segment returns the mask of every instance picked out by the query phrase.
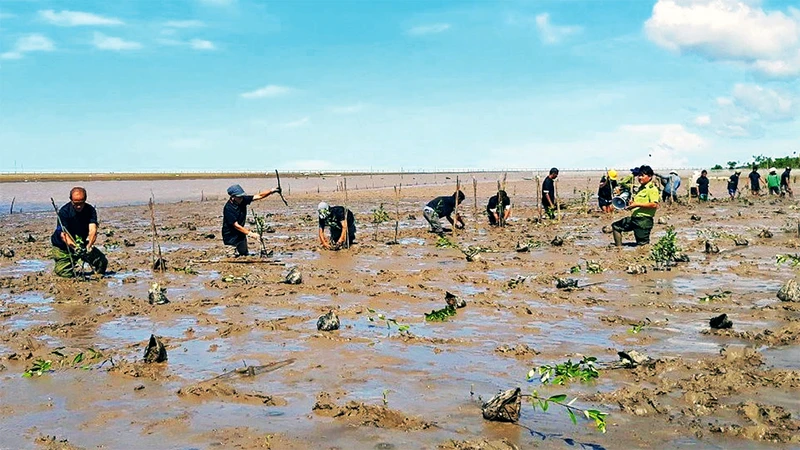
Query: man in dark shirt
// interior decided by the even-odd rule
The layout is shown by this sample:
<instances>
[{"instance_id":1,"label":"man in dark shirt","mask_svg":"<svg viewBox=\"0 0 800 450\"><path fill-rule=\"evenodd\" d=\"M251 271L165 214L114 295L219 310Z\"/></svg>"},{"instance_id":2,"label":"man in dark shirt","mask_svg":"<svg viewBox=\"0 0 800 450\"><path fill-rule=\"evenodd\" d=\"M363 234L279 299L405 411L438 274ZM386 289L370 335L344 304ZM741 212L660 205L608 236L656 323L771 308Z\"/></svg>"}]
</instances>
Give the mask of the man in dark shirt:
<instances>
[{"instance_id":1,"label":"man in dark shirt","mask_svg":"<svg viewBox=\"0 0 800 450\"><path fill-rule=\"evenodd\" d=\"M735 198L738 188L739 179L741 172L740 170L736 170L735 173L730 176L728 182L727 187L729 195L732 201Z\"/></svg>"},{"instance_id":2,"label":"man in dark shirt","mask_svg":"<svg viewBox=\"0 0 800 450\"><path fill-rule=\"evenodd\" d=\"M318 206L319 227L318 231L318 235L320 242L324 248L329 249L349 248L351 244L355 243L356 228L354 214L348 209L346 209L342 206L335 206L331 207L325 202L321 202ZM324 232L325 227L330 228L330 241L325 237Z\"/></svg>"},{"instance_id":3,"label":"man in dark shirt","mask_svg":"<svg viewBox=\"0 0 800 450\"><path fill-rule=\"evenodd\" d=\"M86 203L87 194L85 189L81 187L74 187L70 192L70 201L61 207L58 212L58 219L56 228L51 237L52 250L51 254L55 261L54 274L63 277L75 277L75 264L80 261L88 263L97 274L105 274L108 262L104 254L94 246L97 236L98 223L96 209L91 205Z\"/></svg>"},{"instance_id":4,"label":"man in dark shirt","mask_svg":"<svg viewBox=\"0 0 800 450\"><path fill-rule=\"evenodd\" d=\"M501 215L504 224L511 215L511 201L507 194L504 190L499 190L497 195L490 197L487 204L487 212L490 226L496 226L500 224ZM498 201L498 198L502 198L502 203ZM498 204L502 204L502 208L498 208Z\"/></svg>"},{"instance_id":5,"label":"man in dark shirt","mask_svg":"<svg viewBox=\"0 0 800 450\"><path fill-rule=\"evenodd\" d=\"M229 187L227 191L229 198L223 209L223 214L222 235L224 244L235 247L235 256L246 256L249 254L247 242L247 237L260 240L261 236L257 233L250 231L244 227L247 216L247 206L254 201L265 198L275 193L280 193L281 189L277 187L271 190L262 191L254 195L246 195L244 190L238 183Z\"/></svg>"},{"instance_id":6,"label":"man in dark shirt","mask_svg":"<svg viewBox=\"0 0 800 450\"><path fill-rule=\"evenodd\" d=\"M760 195L760 182L761 176L758 172L758 166L753 166L753 170L751 172L748 176L750 181L751 189L751 193L754 195Z\"/></svg>"},{"instance_id":7,"label":"man in dark shirt","mask_svg":"<svg viewBox=\"0 0 800 450\"><path fill-rule=\"evenodd\" d=\"M551 219L555 219L555 214L557 206L555 194L555 187L554 180L558 177L559 171L556 167L550 169L549 174L544 180L542 186L542 204L548 217Z\"/></svg>"},{"instance_id":8,"label":"man in dark shirt","mask_svg":"<svg viewBox=\"0 0 800 450\"><path fill-rule=\"evenodd\" d=\"M793 197L793 191L789 185L789 181L791 169L791 167L786 167L785 171L781 174L780 185L781 198L787 194L791 197Z\"/></svg>"},{"instance_id":9,"label":"man in dark shirt","mask_svg":"<svg viewBox=\"0 0 800 450\"><path fill-rule=\"evenodd\" d=\"M614 169L610 170L601 178L598 190L598 204L602 212L611 213L613 210L612 203L613 193L617 186L617 173Z\"/></svg>"},{"instance_id":10,"label":"man in dark shirt","mask_svg":"<svg viewBox=\"0 0 800 450\"><path fill-rule=\"evenodd\" d=\"M464 228L464 223L462 217L456 212L454 220L451 216L456 208L456 199L460 205L465 198L465 194L460 189L451 196L444 196L438 197L429 202L423 210L423 215L430 225L431 231L440 235L447 231L452 231L441 227L440 218L444 217L454 226L459 229Z\"/></svg>"},{"instance_id":11,"label":"man in dark shirt","mask_svg":"<svg viewBox=\"0 0 800 450\"><path fill-rule=\"evenodd\" d=\"M709 194L709 185L710 181L707 177L707 171L702 169L701 173L696 182L698 186L698 193L700 201L707 201Z\"/></svg>"}]
</instances>

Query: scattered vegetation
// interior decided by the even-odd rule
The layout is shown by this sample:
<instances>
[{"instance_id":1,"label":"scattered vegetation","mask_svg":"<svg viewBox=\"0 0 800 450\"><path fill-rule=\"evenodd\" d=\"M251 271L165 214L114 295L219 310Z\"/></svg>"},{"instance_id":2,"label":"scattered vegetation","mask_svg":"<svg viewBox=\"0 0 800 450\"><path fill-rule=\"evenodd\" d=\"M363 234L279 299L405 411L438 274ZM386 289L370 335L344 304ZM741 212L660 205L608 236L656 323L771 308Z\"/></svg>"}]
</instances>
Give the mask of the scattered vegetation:
<instances>
[{"instance_id":1,"label":"scattered vegetation","mask_svg":"<svg viewBox=\"0 0 800 450\"><path fill-rule=\"evenodd\" d=\"M378 233L380 224L390 221L389 213L384 209L383 203L381 203L379 207L372 209L371 221L375 226L375 240L378 241Z\"/></svg>"},{"instance_id":2,"label":"scattered vegetation","mask_svg":"<svg viewBox=\"0 0 800 450\"><path fill-rule=\"evenodd\" d=\"M382 321L386 323L387 329L391 330L392 326L395 326L400 334L405 334L409 333L410 326L405 324L401 324L397 322L397 320L388 317L381 313L377 313L375 310L367 308L370 314L375 314L375 316L371 315L367 317L370 322L375 322Z\"/></svg>"},{"instance_id":3,"label":"scattered vegetation","mask_svg":"<svg viewBox=\"0 0 800 450\"><path fill-rule=\"evenodd\" d=\"M446 237L444 236L440 236L437 241L436 246L438 248L458 248L458 246Z\"/></svg>"},{"instance_id":4,"label":"scattered vegetation","mask_svg":"<svg viewBox=\"0 0 800 450\"><path fill-rule=\"evenodd\" d=\"M48 372L52 371L52 360L46 360L38 359L33 363L32 367L28 369L23 373L22 377L30 378L34 376L39 377Z\"/></svg>"},{"instance_id":5,"label":"scattered vegetation","mask_svg":"<svg viewBox=\"0 0 800 450\"><path fill-rule=\"evenodd\" d=\"M699 302L710 302L727 298L733 293L727 290L723 291L718 290L713 293L709 294L699 298Z\"/></svg>"},{"instance_id":6,"label":"scattered vegetation","mask_svg":"<svg viewBox=\"0 0 800 450\"><path fill-rule=\"evenodd\" d=\"M639 323L633 325L628 331L631 334L637 334L642 331L645 327L647 327L651 324L651 320L649 318L645 318L644 320L639 322Z\"/></svg>"},{"instance_id":7,"label":"scattered vegetation","mask_svg":"<svg viewBox=\"0 0 800 450\"><path fill-rule=\"evenodd\" d=\"M789 264L793 268L800 266L800 254L777 254L776 257L776 265Z\"/></svg>"},{"instance_id":8,"label":"scattered vegetation","mask_svg":"<svg viewBox=\"0 0 800 450\"><path fill-rule=\"evenodd\" d=\"M653 259L657 268L663 268L675 264L676 257L681 250L677 245L676 240L677 235L676 234L673 227L669 226L666 231L666 234L659 239L657 243L652 246L651 253L651 259Z\"/></svg>"},{"instance_id":9,"label":"scattered vegetation","mask_svg":"<svg viewBox=\"0 0 800 450\"><path fill-rule=\"evenodd\" d=\"M558 394L546 398L541 396L534 390L528 397L530 398L532 407L535 411L538 406L543 411L547 411L551 403L565 408L573 424L577 424L576 411L582 414L589 420L593 420L597 429L602 433L606 433L606 419L607 413L592 409L585 410L572 405L578 398L574 398L567 403L563 403L567 398L567 394Z\"/></svg>"},{"instance_id":10,"label":"scattered vegetation","mask_svg":"<svg viewBox=\"0 0 800 450\"><path fill-rule=\"evenodd\" d=\"M448 305L443 308L438 310L434 310L429 313L425 313L425 320L432 322L442 322L447 321L447 317L456 316L457 312L455 307Z\"/></svg>"},{"instance_id":11,"label":"scattered vegetation","mask_svg":"<svg viewBox=\"0 0 800 450\"><path fill-rule=\"evenodd\" d=\"M587 382L599 377L599 372L595 366L597 358L584 356L580 362L574 363L570 360L560 364L554 365L544 365L529 371L527 375L528 382L536 378L538 372L539 381L544 384L550 384L563 385L576 379L582 382Z\"/></svg>"}]
</instances>

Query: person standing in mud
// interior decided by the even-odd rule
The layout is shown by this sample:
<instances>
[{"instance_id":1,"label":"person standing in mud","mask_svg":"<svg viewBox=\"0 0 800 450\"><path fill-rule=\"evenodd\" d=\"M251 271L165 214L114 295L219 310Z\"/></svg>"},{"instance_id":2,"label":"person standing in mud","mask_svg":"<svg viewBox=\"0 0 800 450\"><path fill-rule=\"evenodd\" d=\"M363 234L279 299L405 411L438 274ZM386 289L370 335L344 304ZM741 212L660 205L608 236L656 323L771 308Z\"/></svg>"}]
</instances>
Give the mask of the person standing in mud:
<instances>
[{"instance_id":1,"label":"person standing in mud","mask_svg":"<svg viewBox=\"0 0 800 450\"><path fill-rule=\"evenodd\" d=\"M780 186L781 198L788 194L790 198L793 198L793 192L789 184L790 173L791 171L791 167L786 167L785 171L782 174L780 180Z\"/></svg>"},{"instance_id":2,"label":"person standing in mud","mask_svg":"<svg viewBox=\"0 0 800 450\"><path fill-rule=\"evenodd\" d=\"M354 214L348 209L346 209L342 206L336 206L330 207L325 201L318 204L318 212L319 224L318 235L321 245L326 249L332 249L349 248L351 244L355 243L356 227ZM324 233L325 226L330 229L330 240L327 239Z\"/></svg>"},{"instance_id":3,"label":"person standing in mud","mask_svg":"<svg viewBox=\"0 0 800 450\"><path fill-rule=\"evenodd\" d=\"M612 202L613 194L617 186L617 173L615 170L611 169L601 178L598 190L598 204L602 212L609 213L613 212Z\"/></svg>"},{"instance_id":4,"label":"person standing in mud","mask_svg":"<svg viewBox=\"0 0 800 450\"><path fill-rule=\"evenodd\" d=\"M707 170L703 169L700 175L696 181L698 188L698 196L701 201L708 201L709 197L709 185L710 181L707 176Z\"/></svg>"},{"instance_id":5,"label":"person standing in mud","mask_svg":"<svg viewBox=\"0 0 800 450\"><path fill-rule=\"evenodd\" d=\"M94 246L97 236L98 223L96 209L91 205L86 203L87 193L83 187L74 187L70 192L70 201L61 207L58 212L58 219L56 228L51 237L52 250L51 255L55 262L54 273L62 277L75 277L75 269L74 264L80 261L88 263L95 272L102 275L106 272L108 261L104 254Z\"/></svg>"},{"instance_id":6,"label":"person standing in mud","mask_svg":"<svg viewBox=\"0 0 800 450\"><path fill-rule=\"evenodd\" d=\"M668 200L677 203L678 199L678 191L681 184L681 178L675 170L670 171L668 176L662 176L656 173L655 175L661 182L663 186L661 199L664 203Z\"/></svg>"},{"instance_id":7,"label":"person standing in mud","mask_svg":"<svg viewBox=\"0 0 800 450\"><path fill-rule=\"evenodd\" d=\"M244 190L238 183L229 187L227 191L229 198L223 209L223 214L222 235L224 244L235 248L235 256L245 256L249 255L247 240L248 237L260 240L261 236L257 233L250 231L244 226L247 218L247 206L254 201L265 198L273 194L281 192L281 188L277 187L271 190L262 191L254 195L246 195Z\"/></svg>"},{"instance_id":8,"label":"person standing in mud","mask_svg":"<svg viewBox=\"0 0 800 450\"><path fill-rule=\"evenodd\" d=\"M734 200L738 190L738 185L741 172L740 170L736 170L729 178L727 186L728 192L731 200Z\"/></svg>"},{"instance_id":9,"label":"person standing in mud","mask_svg":"<svg viewBox=\"0 0 800 450\"><path fill-rule=\"evenodd\" d=\"M504 190L499 190L497 194L489 198L486 208L490 226L497 226L500 222L500 213L498 207L498 205L502 204L503 223L505 223L511 215L511 201L507 194Z\"/></svg>"},{"instance_id":10,"label":"person standing in mud","mask_svg":"<svg viewBox=\"0 0 800 450\"><path fill-rule=\"evenodd\" d=\"M637 245L644 245L649 244L651 231L653 226L653 218L657 210L660 194L652 181L654 173L651 167L647 165L644 165L639 168L637 178L640 187L633 197L631 203L625 208L632 211L631 216L622 219L613 223L612 226L614 244L618 247L622 245L622 232L633 231Z\"/></svg>"},{"instance_id":11,"label":"person standing in mud","mask_svg":"<svg viewBox=\"0 0 800 450\"><path fill-rule=\"evenodd\" d=\"M558 177L559 171L556 167L550 168L549 175L544 180L542 184L542 205L548 218L552 220L556 218L557 200L555 196L555 179Z\"/></svg>"},{"instance_id":12,"label":"person standing in mud","mask_svg":"<svg viewBox=\"0 0 800 450\"><path fill-rule=\"evenodd\" d=\"M750 181L751 194L756 196L760 196L760 181L762 177L758 172L758 166L754 165L752 170L748 176Z\"/></svg>"},{"instance_id":13,"label":"person standing in mud","mask_svg":"<svg viewBox=\"0 0 800 450\"><path fill-rule=\"evenodd\" d=\"M769 173L767 177L767 184L770 195L780 195L780 178L777 174L777 169L773 167L769 169Z\"/></svg>"},{"instance_id":14,"label":"person standing in mud","mask_svg":"<svg viewBox=\"0 0 800 450\"><path fill-rule=\"evenodd\" d=\"M456 209L456 203L461 204L465 198L465 195L460 189L451 196L440 196L430 201L423 209L423 215L430 226L430 231L440 235L446 232L452 231L441 226L440 219L442 217L446 218L450 224L459 229L463 229L465 225L462 217L456 211L455 218L451 217Z\"/></svg>"}]
</instances>

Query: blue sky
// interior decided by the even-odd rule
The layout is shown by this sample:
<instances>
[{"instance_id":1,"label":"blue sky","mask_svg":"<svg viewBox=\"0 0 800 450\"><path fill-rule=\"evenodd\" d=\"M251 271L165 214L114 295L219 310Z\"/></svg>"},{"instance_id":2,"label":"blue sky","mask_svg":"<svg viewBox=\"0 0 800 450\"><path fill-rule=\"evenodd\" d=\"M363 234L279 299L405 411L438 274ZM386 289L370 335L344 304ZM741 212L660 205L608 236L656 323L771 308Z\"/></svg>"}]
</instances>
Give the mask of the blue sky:
<instances>
[{"instance_id":1,"label":"blue sky","mask_svg":"<svg viewBox=\"0 0 800 450\"><path fill-rule=\"evenodd\" d=\"M34 1L0 0L0 171L114 171L344 169L401 170L459 168L621 167L647 162L659 167L702 167L733 160L746 161L756 154L782 156L800 150L800 10L789 1L766 0L360 1L266 1L231 0L135 1Z\"/></svg>"}]
</instances>

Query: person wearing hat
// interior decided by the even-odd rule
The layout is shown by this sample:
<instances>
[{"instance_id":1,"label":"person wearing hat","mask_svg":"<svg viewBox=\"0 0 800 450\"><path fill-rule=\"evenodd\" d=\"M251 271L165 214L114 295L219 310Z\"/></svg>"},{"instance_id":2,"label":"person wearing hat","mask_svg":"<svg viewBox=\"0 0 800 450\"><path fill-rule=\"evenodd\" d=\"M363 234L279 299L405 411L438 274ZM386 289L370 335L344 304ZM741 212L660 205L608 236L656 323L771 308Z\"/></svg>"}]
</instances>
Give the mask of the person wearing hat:
<instances>
[{"instance_id":1,"label":"person wearing hat","mask_svg":"<svg viewBox=\"0 0 800 450\"><path fill-rule=\"evenodd\" d=\"M788 192L789 196L793 198L793 192L789 185L789 181L791 169L791 167L786 167L785 171L782 174L780 180L780 187L781 197L784 197Z\"/></svg>"},{"instance_id":2,"label":"person wearing hat","mask_svg":"<svg viewBox=\"0 0 800 450\"><path fill-rule=\"evenodd\" d=\"M559 174L559 170L554 167L550 169L548 176L544 180L542 184L542 205L544 208L546 215L552 220L556 218L557 200L555 194L555 180Z\"/></svg>"},{"instance_id":3,"label":"person wearing hat","mask_svg":"<svg viewBox=\"0 0 800 450\"><path fill-rule=\"evenodd\" d=\"M663 176L656 174L655 176L659 178L663 186L661 197L662 201L666 201L669 200L673 202L678 202L678 190L681 184L681 178L675 170L670 171L668 176Z\"/></svg>"},{"instance_id":4,"label":"person wearing hat","mask_svg":"<svg viewBox=\"0 0 800 450\"><path fill-rule=\"evenodd\" d=\"M750 182L751 191L752 195L760 196L760 181L762 177L758 172L758 166L754 165L752 170L748 175Z\"/></svg>"},{"instance_id":5,"label":"person wearing hat","mask_svg":"<svg viewBox=\"0 0 800 450\"><path fill-rule=\"evenodd\" d=\"M73 187L70 192L70 201L61 207L58 211L57 227L51 237L52 250L51 255L55 261L54 273L61 277L75 277L75 265L78 261L87 262L94 272L101 275L105 274L108 263L107 258L95 245L98 227L97 210L91 205L86 203L87 193L83 187Z\"/></svg>"},{"instance_id":6,"label":"person wearing hat","mask_svg":"<svg viewBox=\"0 0 800 450\"><path fill-rule=\"evenodd\" d=\"M598 190L598 204L602 212L611 213L613 209L612 203L613 193L617 186L617 172L613 169L611 169L601 178Z\"/></svg>"},{"instance_id":7,"label":"person wearing hat","mask_svg":"<svg viewBox=\"0 0 800 450\"><path fill-rule=\"evenodd\" d=\"M738 189L739 178L741 174L741 170L737 169L729 178L727 186L728 192L731 200L734 200Z\"/></svg>"},{"instance_id":8,"label":"person wearing hat","mask_svg":"<svg viewBox=\"0 0 800 450\"><path fill-rule=\"evenodd\" d=\"M227 189L229 199L223 209L223 214L222 235L224 244L235 247L235 252L236 256L246 256L249 254L247 242L248 237L261 240L261 236L257 233L248 230L245 226L247 215L247 206L254 201L265 198L273 194L281 192L281 188L277 187L271 190L262 191L254 195L247 195L242 187L238 184L234 184Z\"/></svg>"},{"instance_id":9,"label":"person wearing hat","mask_svg":"<svg viewBox=\"0 0 800 450\"><path fill-rule=\"evenodd\" d=\"M708 171L704 169L701 172L700 176L697 178L696 183L698 187L698 196L699 200L704 201L708 201L709 193L709 187L710 181L707 176Z\"/></svg>"},{"instance_id":10,"label":"person wearing hat","mask_svg":"<svg viewBox=\"0 0 800 450\"><path fill-rule=\"evenodd\" d=\"M349 248L351 244L355 243L356 227L354 214L350 210L340 206L330 206L325 202L320 202L317 209L319 221L318 237L323 248L330 249ZM330 229L330 240L327 239L324 233L325 226Z\"/></svg>"},{"instance_id":11,"label":"person wearing hat","mask_svg":"<svg viewBox=\"0 0 800 450\"><path fill-rule=\"evenodd\" d=\"M633 194L634 190L634 183L640 172L640 167L636 167L631 169L630 170L631 174L624 177L619 181L618 185L621 192L627 191Z\"/></svg>"},{"instance_id":12,"label":"person wearing hat","mask_svg":"<svg viewBox=\"0 0 800 450\"><path fill-rule=\"evenodd\" d=\"M637 180L640 186L637 192L633 197L631 203L625 208L632 211L631 216L617 221L612 224L614 243L617 247L622 246L622 232L626 232L633 231L637 245L644 245L649 244L651 231L653 226L653 218L657 209L660 196L658 190L652 182L654 173L651 167L647 165L643 165L637 171L638 173Z\"/></svg>"},{"instance_id":13,"label":"person wearing hat","mask_svg":"<svg viewBox=\"0 0 800 450\"><path fill-rule=\"evenodd\" d=\"M767 177L767 184L770 195L780 195L780 178L777 174L777 170L774 166L769 169L769 173Z\"/></svg>"},{"instance_id":14,"label":"person wearing hat","mask_svg":"<svg viewBox=\"0 0 800 450\"><path fill-rule=\"evenodd\" d=\"M505 190L498 190L497 194L489 198L486 208L487 213L490 226L496 226L500 225L500 221L502 217L502 223L505 224L511 214L511 201Z\"/></svg>"},{"instance_id":15,"label":"person wearing hat","mask_svg":"<svg viewBox=\"0 0 800 450\"><path fill-rule=\"evenodd\" d=\"M453 231L448 229L444 229L441 225L440 218L445 217L455 228L463 229L465 224L462 217L456 211L455 218L451 217L455 211L457 204L461 204L465 198L463 191L459 190L452 195L448 196L440 196L430 201L423 209L423 216L430 225L430 231L441 235L445 232Z\"/></svg>"}]
</instances>

